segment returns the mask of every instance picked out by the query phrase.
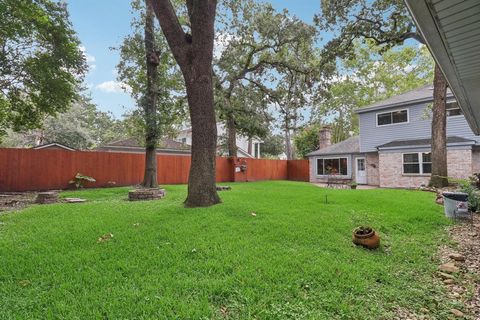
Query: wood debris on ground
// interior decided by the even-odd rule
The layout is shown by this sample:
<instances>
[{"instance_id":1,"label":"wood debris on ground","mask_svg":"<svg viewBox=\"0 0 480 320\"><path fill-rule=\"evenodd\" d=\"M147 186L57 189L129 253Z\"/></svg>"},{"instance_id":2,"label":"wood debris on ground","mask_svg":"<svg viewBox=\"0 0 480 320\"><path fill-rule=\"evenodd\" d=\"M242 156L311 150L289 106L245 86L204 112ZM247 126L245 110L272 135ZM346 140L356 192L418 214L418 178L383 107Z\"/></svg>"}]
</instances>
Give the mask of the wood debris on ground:
<instances>
[{"instance_id":1,"label":"wood debris on ground","mask_svg":"<svg viewBox=\"0 0 480 320\"><path fill-rule=\"evenodd\" d=\"M108 241L112 239L113 238L113 234L112 233L109 233L105 234L98 238L97 242L100 243Z\"/></svg>"}]
</instances>

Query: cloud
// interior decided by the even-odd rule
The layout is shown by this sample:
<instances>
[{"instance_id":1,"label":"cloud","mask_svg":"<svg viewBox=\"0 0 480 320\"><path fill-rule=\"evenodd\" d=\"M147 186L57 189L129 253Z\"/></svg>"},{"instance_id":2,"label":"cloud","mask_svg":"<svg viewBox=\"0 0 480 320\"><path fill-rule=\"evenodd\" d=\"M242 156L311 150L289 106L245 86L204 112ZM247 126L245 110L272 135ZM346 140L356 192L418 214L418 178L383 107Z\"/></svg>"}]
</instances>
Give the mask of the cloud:
<instances>
[{"instance_id":1,"label":"cloud","mask_svg":"<svg viewBox=\"0 0 480 320\"><path fill-rule=\"evenodd\" d=\"M112 81L107 81L99 84L95 86L95 88L101 91L109 93L116 93L131 92L131 87L121 82L114 81L110 80Z\"/></svg>"},{"instance_id":2,"label":"cloud","mask_svg":"<svg viewBox=\"0 0 480 320\"><path fill-rule=\"evenodd\" d=\"M87 53L86 48L85 46L79 46L80 52L81 50L85 57L85 58L88 63L92 63L96 61L96 58L94 56Z\"/></svg>"},{"instance_id":3,"label":"cloud","mask_svg":"<svg viewBox=\"0 0 480 320\"><path fill-rule=\"evenodd\" d=\"M82 52L89 67L90 71L92 71L96 69L96 64L94 64L96 60L95 56L92 55L88 53L85 46L79 46L80 51Z\"/></svg>"}]
</instances>

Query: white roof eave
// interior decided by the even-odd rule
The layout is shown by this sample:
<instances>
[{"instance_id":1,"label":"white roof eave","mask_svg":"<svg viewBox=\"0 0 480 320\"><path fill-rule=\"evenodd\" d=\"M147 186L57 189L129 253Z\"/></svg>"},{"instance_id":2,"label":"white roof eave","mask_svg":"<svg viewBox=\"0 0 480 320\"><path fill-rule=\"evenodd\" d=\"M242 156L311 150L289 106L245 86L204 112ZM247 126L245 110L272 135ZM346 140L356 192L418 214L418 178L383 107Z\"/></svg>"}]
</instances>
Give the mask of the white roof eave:
<instances>
[{"instance_id":1,"label":"white roof eave","mask_svg":"<svg viewBox=\"0 0 480 320\"><path fill-rule=\"evenodd\" d=\"M444 31L441 26L441 20L437 15L434 7L429 0L404 0L407 6L432 55L444 74L451 89L465 115L466 119L472 130L476 135L480 135L480 100L474 98L475 92L467 87L471 87L472 83L470 79L476 84L480 79L480 73L468 78L468 84L465 78L461 77L452 55L448 41ZM480 67L480 58L477 63Z\"/></svg>"}]
</instances>

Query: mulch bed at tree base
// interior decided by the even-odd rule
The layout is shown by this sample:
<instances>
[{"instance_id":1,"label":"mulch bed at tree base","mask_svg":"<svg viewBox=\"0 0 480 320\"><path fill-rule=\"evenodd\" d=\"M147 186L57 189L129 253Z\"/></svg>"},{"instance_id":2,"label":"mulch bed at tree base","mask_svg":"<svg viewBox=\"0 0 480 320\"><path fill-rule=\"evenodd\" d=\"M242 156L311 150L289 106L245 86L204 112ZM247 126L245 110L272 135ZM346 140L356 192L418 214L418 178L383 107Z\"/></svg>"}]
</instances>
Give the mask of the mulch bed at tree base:
<instances>
[{"instance_id":1,"label":"mulch bed at tree base","mask_svg":"<svg viewBox=\"0 0 480 320\"><path fill-rule=\"evenodd\" d=\"M138 189L130 190L128 194L128 200L131 201L139 201L154 200L163 198L166 194L166 193L165 189L149 188L140 188Z\"/></svg>"},{"instance_id":2,"label":"mulch bed at tree base","mask_svg":"<svg viewBox=\"0 0 480 320\"><path fill-rule=\"evenodd\" d=\"M0 193L0 215L2 212L9 211L20 210L30 205L34 204L37 194L36 192L14 192L10 193Z\"/></svg>"}]
</instances>

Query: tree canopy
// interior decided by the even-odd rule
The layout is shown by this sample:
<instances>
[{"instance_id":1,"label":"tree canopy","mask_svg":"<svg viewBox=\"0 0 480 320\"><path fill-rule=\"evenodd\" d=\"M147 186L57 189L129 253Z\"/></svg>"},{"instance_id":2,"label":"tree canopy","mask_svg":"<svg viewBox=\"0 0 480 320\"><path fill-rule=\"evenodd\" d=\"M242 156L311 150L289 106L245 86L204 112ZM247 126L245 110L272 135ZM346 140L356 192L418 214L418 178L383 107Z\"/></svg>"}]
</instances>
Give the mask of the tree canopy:
<instances>
[{"instance_id":1,"label":"tree canopy","mask_svg":"<svg viewBox=\"0 0 480 320\"><path fill-rule=\"evenodd\" d=\"M47 0L0 0L0 137L8 127L16 131L39 127L45 116L53 115L66 110L77 97L78 88L82 81L87 68L84 55L80 49L80 43L70 22L66 6L63 2Z\"/></svg>"},{"instance_id":2,"label":"tree canopy","mask_svg":"<svg viewBox=\"0 0 480 320\"><path fill-rule=\"evenodd\" d=\"M351 57L356 53L352 50L356 39L370 39L377 45L386 50L396 46L401 45L408 39L413 39L419 42L423 43L423 39L418 32L414 23L410 16L403 0L321 0L321 12L315 16L315 21L318 27L322 30L333 34L333 38L324 46L324 58L333 59L340 57Z\"/></svg>"},{"instance_id":3,"label":"tree canopy","mask_svg":"<svg viewBox=\"0 0 480 320\"><path fill-rule=\"evenodd\" d=\"M315 28L292 15L286 10L279 12L274 9L271 4L248 0L246 1L224 1L220 8L217 20L217 45L223 49L217 56L214 62L214 69L216 77L216 96L217 108L220 118L226 122L229 138L230 154L235 156L235 136L237 130L248 137L257 136L264 137L272 119L266 115L270 112L268 108L272 103L273 92L278 88L275 104L283 99L280 88L286 81L284 77L290 76L295 78L296 89L303 85L304 89L310 86L314 74L319 73L319 69L313 66L314 55Z\"/></svg>"},{"instance_id":4,"label":"tree canopy","mask_svg":"<svg viewBox=\"0 0 480 320\"><path fill-rule=\"evenodd\" d=\"M116 67L118 74L117 79L130 94L136 103L136 109L130 112L129 116L137 117L135 122L138 127L138 131L135 135L143 134L145 138L146 126L146 120L145 109L147 89L147 69L144 28L145 24L145 0L132 0L132 12L138 15L131 21L132 33L126 36L119 47L114 49L120 52L120 60ZM154 30L155 49L158 60L155 91L156 116L155 123L158 137L175 135L176 129L186 120L186 107L185 86L178 66L175 61L164 36L158 25Z\"/></svg>"},{"instance_id":5,"label":"tree canopy","mask_svg":"<svg viewBox=\"0 0 480 320\"><path fill-rule=\"evenodd\" d=\"M9 130L3 141L2 145L9 147L31 147L39 144L55 142L61 143L77 149L90 149L98 146L102 144L127 137L124 122L113 118L110 113L104 112L97 109L96 105L90 102L89 98L81 97L66 111L52 116L48 116L43 120L40 128L25 131L17 133Z\"/></svg>"},{"instance_id":6,"label":"tree canopy","mask_svg":"<svg viewBox=\"0 0 480 320\"><path fill-rule=\"evenodd\" d=\"M351 135L358 132L358 120L354 111L359 108L390 97L419 87L432 82L434 62L425 46L405 46L384 50L380 48L372 41L368 39L365 43L355 40L353 50L353 54L347 58L339 60L337 73L330 83L328 95L323 96L321 101L316 105L316 110L313 114L313 122L320 123L327 122L332 124L332 142L336 143L346 139Z\"/></svg>"}]
</instances>

